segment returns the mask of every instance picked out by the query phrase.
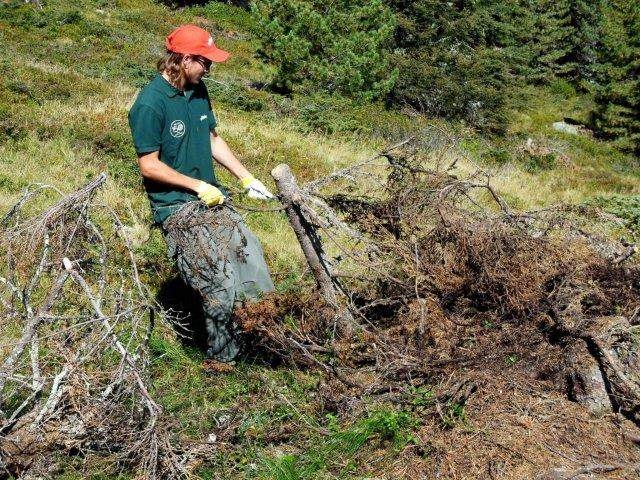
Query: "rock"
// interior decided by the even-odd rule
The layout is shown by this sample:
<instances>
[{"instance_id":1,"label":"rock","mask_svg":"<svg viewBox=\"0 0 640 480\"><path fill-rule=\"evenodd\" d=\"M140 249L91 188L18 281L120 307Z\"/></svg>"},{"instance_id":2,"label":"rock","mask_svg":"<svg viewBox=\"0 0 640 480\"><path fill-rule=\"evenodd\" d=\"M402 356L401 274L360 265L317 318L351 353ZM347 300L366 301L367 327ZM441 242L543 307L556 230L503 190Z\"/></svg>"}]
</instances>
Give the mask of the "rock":
<instances>
[{"instance_id":1,"label":"rock","mask_svg":"<svg viewBox=\"0 0 640 480\"><path fill-rule=\"evenodd\" d=\"M566 353L568 362L570 366L569 379L569 397L573 400L587 408L591 413L598 416L611 412L611 405L605 382L597 360L591 355L586 346L582 341L578 341L568 348Z\"/></svg>"},{"instance_id":2,"label":"rock","mask_svg":"<svg viewBox=\"0 0 640 480\"><path fill-rule=\"evenodd\" d=\"M573 135L580 135L580 128L575 125L571 125L563 121L559 122L554 122L552 126L554 130L565 133Z\"/></svg>"}]
</instances>

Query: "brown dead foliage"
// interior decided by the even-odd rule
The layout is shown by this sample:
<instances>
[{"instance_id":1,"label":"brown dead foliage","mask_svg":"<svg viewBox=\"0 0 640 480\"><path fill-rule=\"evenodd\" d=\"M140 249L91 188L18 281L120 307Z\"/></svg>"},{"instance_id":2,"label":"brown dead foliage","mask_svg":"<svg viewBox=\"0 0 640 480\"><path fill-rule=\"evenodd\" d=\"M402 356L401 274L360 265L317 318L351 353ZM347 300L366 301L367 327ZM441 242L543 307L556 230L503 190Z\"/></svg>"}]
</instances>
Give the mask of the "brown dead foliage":
<instances>
[{"instance_id":1,"label":"brown dead foliage","mask_svg":"<svg viewBox=\"0 0 640 480\"><path fill-rule=\"evenodd\" d=\"M640 267L624 258L624 246L588 232L585 211L564 207L533 213L514 213L490 186L488 175L479 170L461 180L445 168L426 169L416 150L384 155L390 161L384 195L349 194L325 195L310 191L332 209L327 222L310 221L323 228L325 241L337 239L334 220L339 217L358 235L342 253L359 273L334 277L363 328L352 337L340 337L332 327L336 320L318 298L304 296L281 298L262 305L247 305L238 316L246 331L259 332L260 344L284 360L302 367L321 367L335 380L318 397L325 409L347 416L359 399L372 397L416 410L412 395L419 388L434 388L436 397L419 411L424 421L422 446L407 448L392 478L583 478L595 472L603 478L631 478L637 474L640 456L636 445L623 439L620 424L633 430L640 419L640 365L638 358L637 311L640 304ZM451 419L446 410L456 405L466 418ZM603 398L589 389L599 381ZM587 408L568 400L580 400Z\"/></svg>"}]
</instances>

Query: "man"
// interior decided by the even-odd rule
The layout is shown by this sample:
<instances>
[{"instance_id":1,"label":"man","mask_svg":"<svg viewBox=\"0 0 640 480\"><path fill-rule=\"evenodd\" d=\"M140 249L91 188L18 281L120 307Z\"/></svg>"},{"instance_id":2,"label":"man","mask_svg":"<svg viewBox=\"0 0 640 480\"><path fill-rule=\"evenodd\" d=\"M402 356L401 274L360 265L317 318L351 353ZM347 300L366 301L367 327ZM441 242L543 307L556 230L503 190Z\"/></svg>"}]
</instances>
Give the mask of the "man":
<instances>
[{"instance_id":1,"label":"man","mask_svg":"<svg viewBox=\"0 0 640 480\"><path fill-rule=\"evenodd\" d=\"M145 186L151 205L155 222L161 225L169 248L169 255L175 259L182 279L199 294L202 300L208 337L207 359L221 363L221 370L236 357L240 348L230 320L235 301L258 298L262 293L272 291L273 285L258 240L248 229L241 216L226 203L226 192L216 178L212 158L239 179L251 198L272 199L270 191L246 169L215 130L217 124L202 77L208 73L213 62L224 62L230 54L217 48L208 32L194 25L182 25L166 38L167 52L158 63L158 74L139 94L129 113L129 122Z\"/></svg>"}]
</instances>

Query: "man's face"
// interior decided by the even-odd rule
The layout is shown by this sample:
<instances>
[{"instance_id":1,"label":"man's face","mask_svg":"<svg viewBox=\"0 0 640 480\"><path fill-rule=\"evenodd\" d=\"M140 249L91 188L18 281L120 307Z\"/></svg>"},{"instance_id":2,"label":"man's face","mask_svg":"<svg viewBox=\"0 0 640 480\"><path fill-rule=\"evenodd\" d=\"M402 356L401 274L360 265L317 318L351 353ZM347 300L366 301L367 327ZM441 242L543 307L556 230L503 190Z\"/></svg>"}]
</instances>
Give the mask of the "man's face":
<instances>
[{"instance_id":1,"label":"man's face","mask_svg":"<svg viewBox=\"0 0 640 480\"><path fill-rule=\"evenodd\" d=\"M208 73L211 67L212 63L211 61L203 57L196 55L186 55L183 60L183 66L187 82L191 84L198 84L203 77Z\"/></svg>"}]
</instances>

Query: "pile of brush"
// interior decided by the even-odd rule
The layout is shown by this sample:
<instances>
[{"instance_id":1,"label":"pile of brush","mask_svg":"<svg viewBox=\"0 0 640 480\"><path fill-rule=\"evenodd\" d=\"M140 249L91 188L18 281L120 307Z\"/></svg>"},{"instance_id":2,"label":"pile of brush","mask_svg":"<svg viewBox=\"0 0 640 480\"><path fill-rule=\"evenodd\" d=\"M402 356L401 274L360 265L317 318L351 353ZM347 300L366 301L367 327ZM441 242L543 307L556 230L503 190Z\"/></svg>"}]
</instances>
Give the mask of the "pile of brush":
<instances>
[{"instance_id":1,"label":"pile of brush","mask_svg":"<svg viewBox=\"0 0 640 480\"><path fill-rule=\"evenodd\" d=\"M513 211L492 187L489 175L453 147L451 140L432 133L431 137L407 141L363 163L301 187L296 199L298 211L323 242L318 252L342 300L360 327L341 334L339 314L316 293L308 296L275 297L257 305L248 305L237 316L255 342L279 359L306 368L321 368L336 381L329 396L334 404L372 395L402 403L418 388L435 388L428 415L442 419L447 405L466 405L473 399L475 408L487 412L522 391L574 400L593 414L619 413L630 422L640 425L640 267L634 260L634 232L626 230L627 240L613 241L610 234L624 229L618 220L597 210L563 206L527 213ZM296 323L282 321L287 315L301 320ZM495 391L505 392L496 404ZM568 407L557 405L558 414Z\"/></svg>"}]
</instances>

